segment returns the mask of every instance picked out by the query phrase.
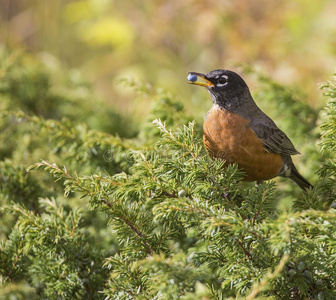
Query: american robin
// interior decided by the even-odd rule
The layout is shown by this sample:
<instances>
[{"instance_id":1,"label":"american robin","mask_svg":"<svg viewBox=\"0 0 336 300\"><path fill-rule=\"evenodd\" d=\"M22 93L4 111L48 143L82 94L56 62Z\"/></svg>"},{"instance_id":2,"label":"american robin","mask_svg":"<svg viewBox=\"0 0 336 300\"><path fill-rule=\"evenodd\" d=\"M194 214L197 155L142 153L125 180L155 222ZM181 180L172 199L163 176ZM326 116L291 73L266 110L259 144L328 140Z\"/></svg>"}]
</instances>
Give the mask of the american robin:
<instances>
[{"instance_id":1,"label":"american robin","mask_svg":"<svg viewBox=\"0 0 336 300\"><path fill-rule=\"evenodd\" d=\"M213 101L213 106L207 114L204 121L203 128L203 138L205 147L208 153L211 158L217 158L225 160L225 164L236 163L245 174L244 181L261 181L271 179L277 176L288 177L304 190L308 189L313 187L304 177L300 175L293 163L291 155L299 154L286 134L278 128L274 122L257 106L251 95L248 87L244 80L236 73L228 70L217 69L205 74L193 72L189 72L188 81L189 83L205 87L210 94ZM197 81L200 77L203 81Z\"/></svg>"}]
</instances>

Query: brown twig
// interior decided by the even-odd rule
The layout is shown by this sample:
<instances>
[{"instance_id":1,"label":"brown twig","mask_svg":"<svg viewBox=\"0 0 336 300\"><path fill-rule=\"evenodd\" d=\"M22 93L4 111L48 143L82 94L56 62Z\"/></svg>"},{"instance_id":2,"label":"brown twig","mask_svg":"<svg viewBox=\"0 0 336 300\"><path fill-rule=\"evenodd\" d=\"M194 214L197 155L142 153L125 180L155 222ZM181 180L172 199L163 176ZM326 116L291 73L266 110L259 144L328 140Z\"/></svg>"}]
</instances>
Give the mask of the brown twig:
<instances>
[{"instance_id":1,"label":"brown twig","mask_svg":"<svg viewBox=\"0 0 336 300\"><path fill-rule=\"evenodd\" d=\"M249 259L251 257L251 253L246 249L241 241L238 241L239 246L241 247L245 255L246 259Z\"/></svg>"},{"instance_id":2,"label":"brown twig","mask_svg":"<svg viewBox=\"0 0 336 300\"><path fill-rule=\"evenodd\" d=\"M129 221L127 217L123 216L119 216L120 220L121 220L127 225L141 238L144 245L147 249L148 253L151 255L153 255L154 251L145 240L146 238L144 234L140 231ZM113 207L111 203L110 203L105 200L103 200L104 204L105 204L110 208L112 208Z\"/></svg>"},{"instance_id":3,"label":"brown twig","mask_svg":"<svg viewBox=\"0 0 336 300\"><path fill-rule=\"evenodd\" d=\"M163 191L162 194L169 197L176 198L180 198L178 196L173 193L170 193L166 191Z\"/></svg>"}]
</instances>

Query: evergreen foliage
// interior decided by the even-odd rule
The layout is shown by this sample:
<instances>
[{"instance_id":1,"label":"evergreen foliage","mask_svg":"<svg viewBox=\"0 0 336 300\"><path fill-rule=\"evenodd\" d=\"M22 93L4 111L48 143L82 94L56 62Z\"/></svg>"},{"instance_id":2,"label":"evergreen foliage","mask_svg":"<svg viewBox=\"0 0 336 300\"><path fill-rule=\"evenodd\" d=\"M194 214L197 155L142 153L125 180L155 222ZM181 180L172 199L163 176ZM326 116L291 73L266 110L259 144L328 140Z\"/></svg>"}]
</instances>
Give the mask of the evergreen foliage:
<instances>
[{"instance_id":1,"label":"evergreen foliage","mask_svg":"<svg viewBox=\"0 0 336 300\"><path fill-rule=\"evenodd\" d=\"M89 97L78 101L82 89L69 91L67 84L58 86L64 93L55 90L53 80L55 72L46 69L38 62L25 55L14 58L5 54L2 58L2 78L0 88L2 111L1 120L0 227L0 299L24 299L29 297L43 299L305 299L332 299L336 297L336 243L335 230L336 222L335 187L336 77L323 85L324 92L329 98L321 130L320 148L323 156L312 146L318 139L314 129L319 119L319 113L289 94L289 89L265 78L261 79L264 96L267 100L276 96L288 114L298 114L298 119L288 121L306 136L300 141L300 134L293 138L303 145L310 134L313 138L304 150L312 156L305 158L306 162L315 160L314 166L322 165L318 171L320 178L318 183L312 169L307 168L309 178L315 178L316 188L303 194L295 186L285 194L292 204L288 210L278 206L284 196L283 187L293 183L282 181L279 187L273 180L256 186L240 182L243 174L234 164L223 171L223 161L209 159L202 145L200 125L184 112L183 105L169 94L141 89L154 99L151 114L134 137L134 131L122 133L109 125L129 121L119 114L110 122L115 113L102 103L90 102Z\"/></svg>"}]
</instances>

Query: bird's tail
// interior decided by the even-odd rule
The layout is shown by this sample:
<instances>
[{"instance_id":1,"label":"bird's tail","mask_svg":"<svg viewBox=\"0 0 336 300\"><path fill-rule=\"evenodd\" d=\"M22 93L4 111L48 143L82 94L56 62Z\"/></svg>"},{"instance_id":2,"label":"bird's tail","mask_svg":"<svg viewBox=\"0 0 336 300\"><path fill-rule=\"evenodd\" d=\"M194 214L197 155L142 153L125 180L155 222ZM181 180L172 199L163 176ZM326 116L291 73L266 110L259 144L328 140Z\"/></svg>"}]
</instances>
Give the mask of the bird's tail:
<instances>
[{"instance_id":1,"label":"bird's tail","mask_svg":"<svg viewBox=\"0 0 336 300\"><path fill-rule=\"evenodd\" d=\"M291 174L289 177L292 181L298 185L302 190L307 190L313 188L313 186L299 173L293 163L291 166Z\"/></svg>"}]
</instances>

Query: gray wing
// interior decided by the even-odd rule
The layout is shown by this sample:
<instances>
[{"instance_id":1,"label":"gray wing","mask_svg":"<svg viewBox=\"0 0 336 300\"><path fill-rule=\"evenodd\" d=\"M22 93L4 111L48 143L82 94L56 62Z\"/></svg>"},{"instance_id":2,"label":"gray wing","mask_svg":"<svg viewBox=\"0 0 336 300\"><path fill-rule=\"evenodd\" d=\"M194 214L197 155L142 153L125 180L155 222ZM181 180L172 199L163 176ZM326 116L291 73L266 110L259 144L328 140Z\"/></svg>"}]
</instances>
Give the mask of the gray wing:
<instances>
[{"instance_id":1,"label":"gray wing","mask_svg":"<svg viewBox=\"0 0 336 300\"><path fill-rule=\"evenodd\" d=\"M280 130L272 120L265 115L260 119L251 121L250 125L252 129L263 142L266 149L270 152L283 155L292 155L299 154L290 140L284 132Z\"/></svg>"}]
</instances>

